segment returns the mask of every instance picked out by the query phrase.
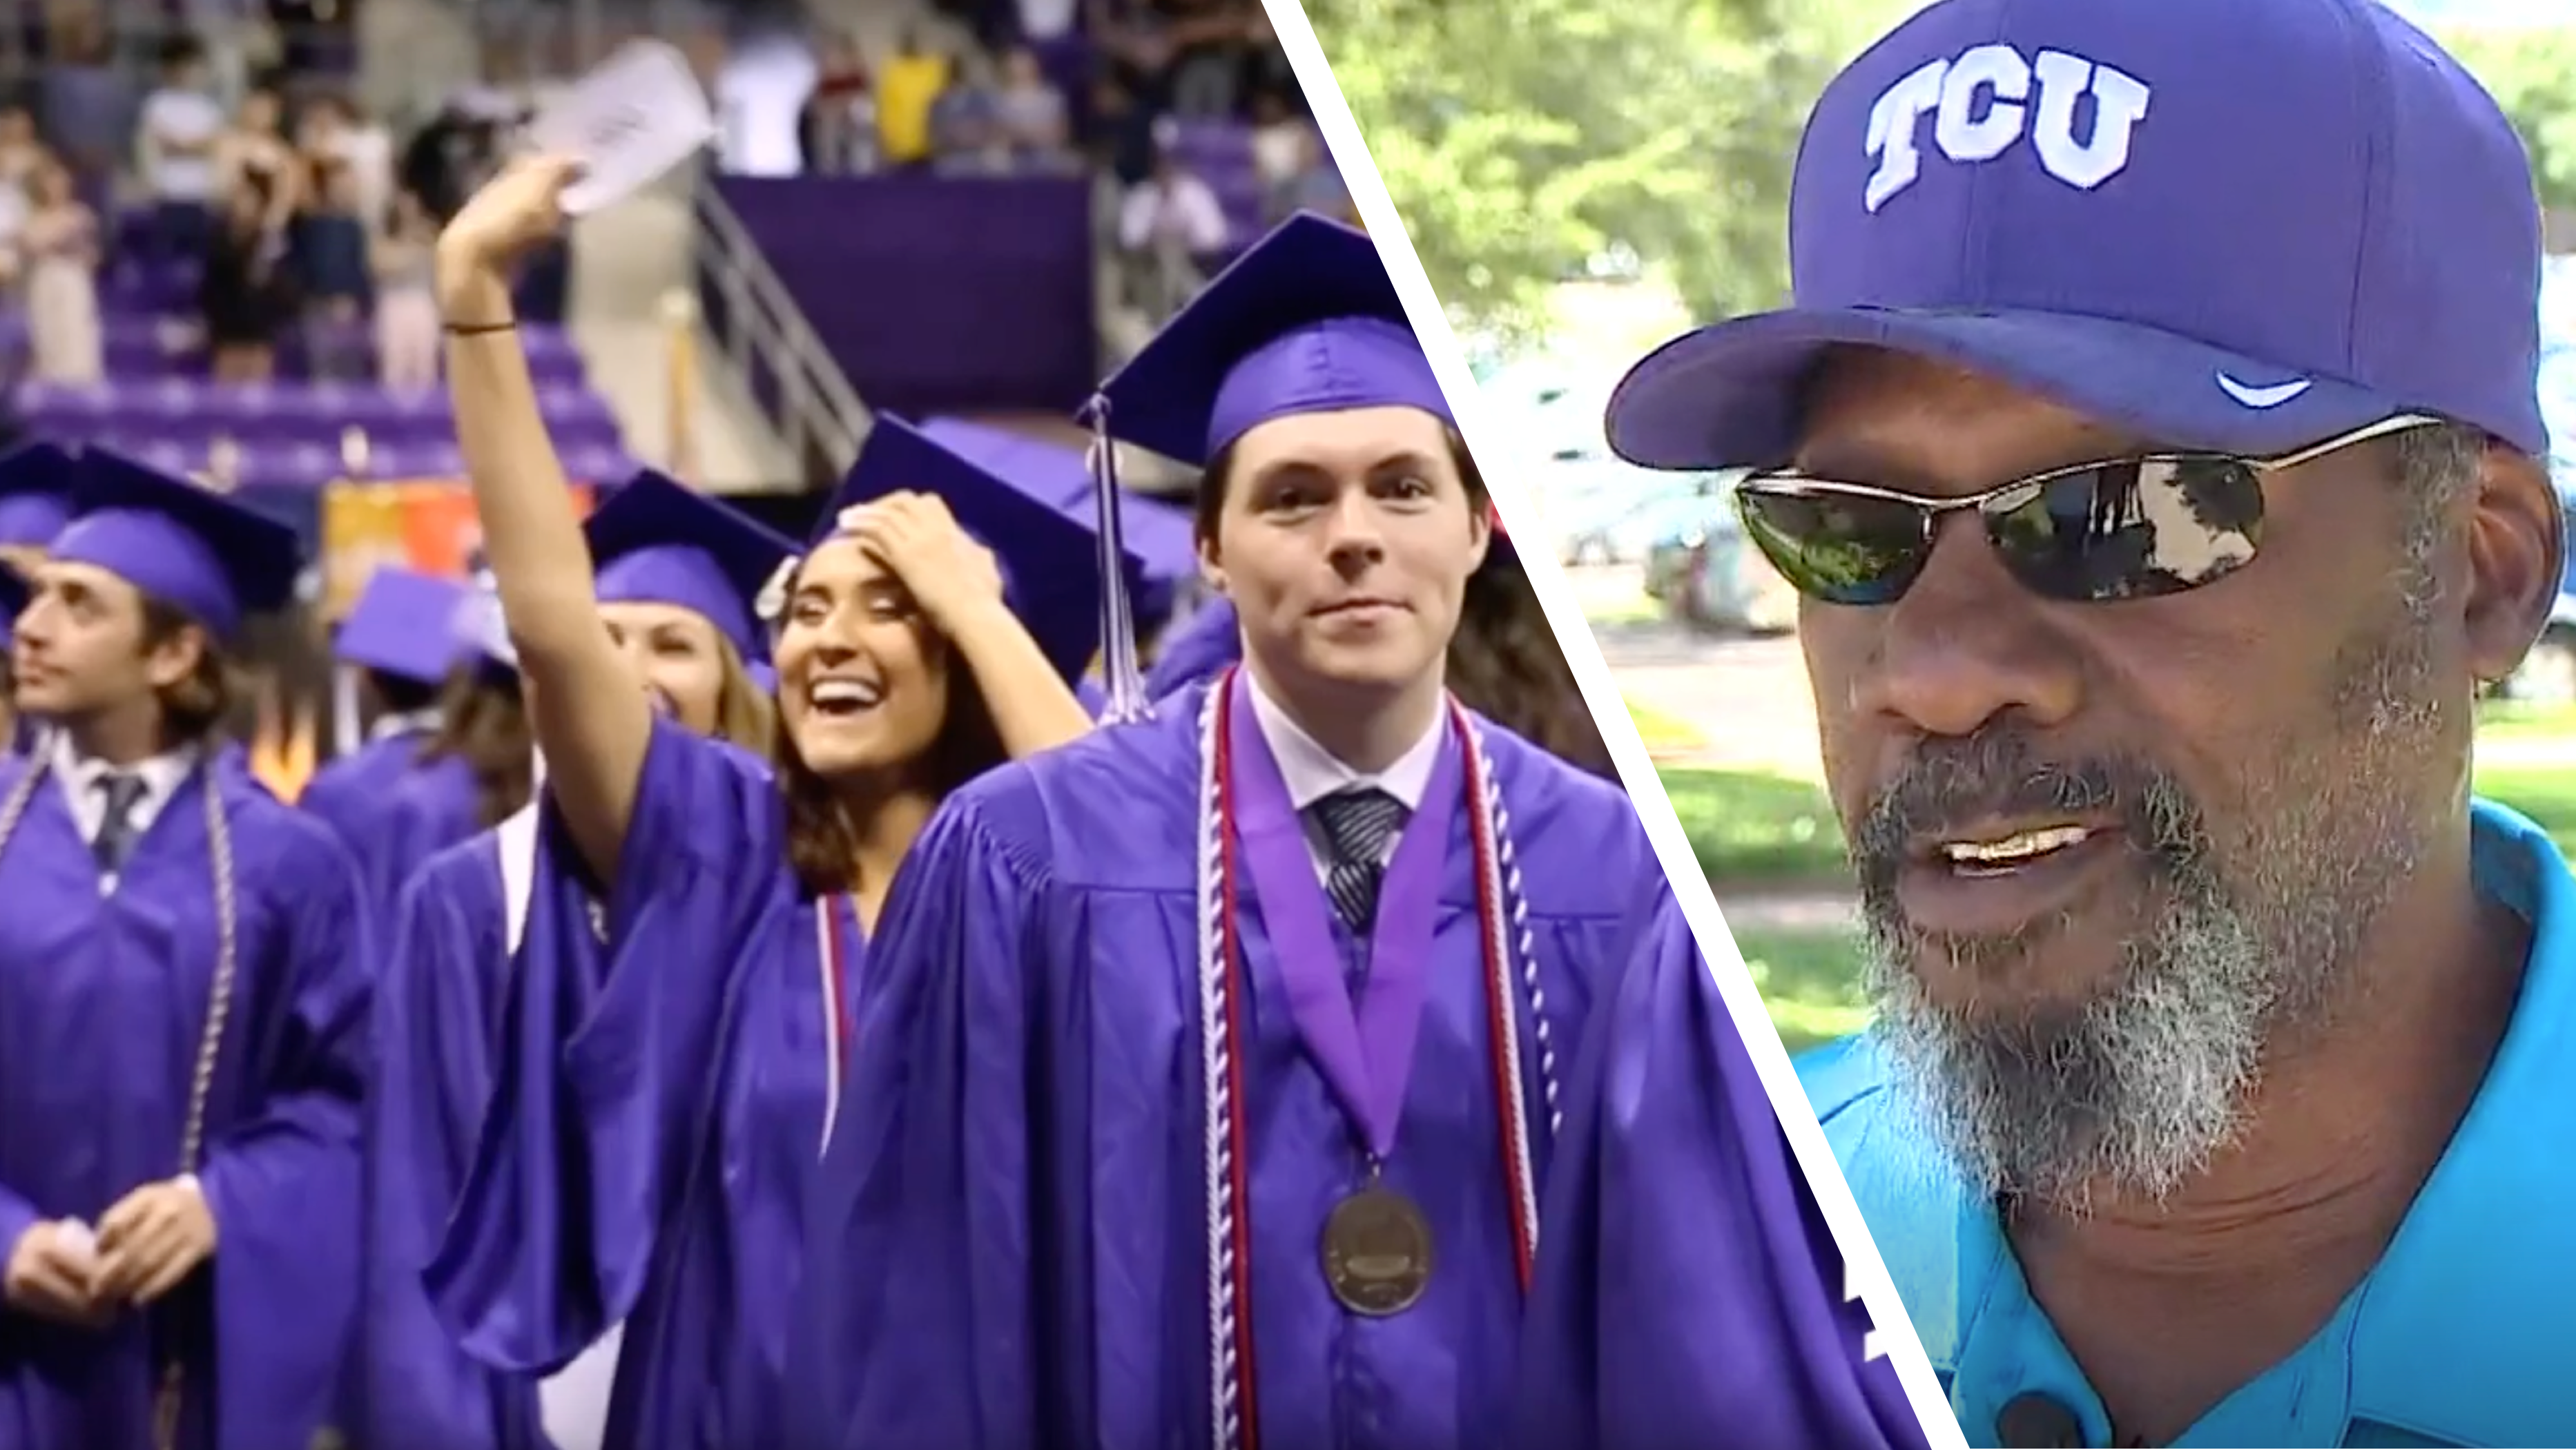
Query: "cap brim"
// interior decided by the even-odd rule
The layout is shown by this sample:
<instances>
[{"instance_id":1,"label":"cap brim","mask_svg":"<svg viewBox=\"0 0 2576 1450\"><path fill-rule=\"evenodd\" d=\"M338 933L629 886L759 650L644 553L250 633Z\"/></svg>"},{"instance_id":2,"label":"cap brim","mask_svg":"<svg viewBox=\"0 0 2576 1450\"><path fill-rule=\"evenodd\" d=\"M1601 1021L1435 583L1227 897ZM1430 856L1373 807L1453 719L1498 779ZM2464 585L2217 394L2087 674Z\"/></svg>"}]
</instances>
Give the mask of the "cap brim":
<instances>
[{"instance_id":1,"label":"cap brim","mask_svg":"<svg viewBox=\"0 0 2576 1450\"><path fill-rule=\"evenodd\" d=\"M2404 404L2332 378L2299 375L2162 330L2107 319L2037 311L1929 312L1853 308L1781 311L1729 321L1677 338L1639 362L1613 391L1605 422L1612 449L1642 467L1676 470L1775 466L1787 461L1797 442L1803 392L1816 366L1833 347L1879 347L1961 366L2059 403L2161 445L2217 450L2257 457L2280 455L2408 410Z\"/></svg>"}]
</instances>

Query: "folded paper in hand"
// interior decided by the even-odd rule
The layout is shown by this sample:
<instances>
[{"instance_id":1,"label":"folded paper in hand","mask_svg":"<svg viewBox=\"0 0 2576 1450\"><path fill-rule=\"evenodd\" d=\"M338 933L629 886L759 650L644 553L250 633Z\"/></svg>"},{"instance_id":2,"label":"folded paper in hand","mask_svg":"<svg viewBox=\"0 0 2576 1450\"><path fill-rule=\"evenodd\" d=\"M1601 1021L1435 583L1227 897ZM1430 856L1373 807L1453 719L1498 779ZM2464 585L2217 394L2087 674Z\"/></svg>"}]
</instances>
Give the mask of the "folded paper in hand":
<instances>
[{"instance_id":1,"label":"folded paper in hand","mask_svg":"<svg viewBox=\"0 0 2576 1450\"><path fill-rule=\"evenodd\" d=\"M713 141L718 132L706 93L679 51L665 43L647 39L624 44L597 68L551 102L531 122L526 135L536 151L578 159L584 172L562 195L561 205L568 216L592 212L646 187Z\"/></svg>"}]
</instances>

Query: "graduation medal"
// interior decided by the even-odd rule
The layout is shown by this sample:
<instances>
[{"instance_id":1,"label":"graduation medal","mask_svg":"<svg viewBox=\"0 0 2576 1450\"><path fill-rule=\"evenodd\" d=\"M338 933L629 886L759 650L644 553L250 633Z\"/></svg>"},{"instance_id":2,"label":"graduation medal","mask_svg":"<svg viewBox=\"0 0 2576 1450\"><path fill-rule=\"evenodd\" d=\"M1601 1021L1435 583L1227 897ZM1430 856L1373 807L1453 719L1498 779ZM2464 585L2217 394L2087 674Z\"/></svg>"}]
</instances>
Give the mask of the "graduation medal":
<instances>
[{"instance_id":1,"label":"graduation medal","mask_svg":"<svg viewBox=\"0 0 2576 1450\"><path fill-rule=\"evenodd\" d=\"M1407 1198L1374 1182L1337 1203L1326 1221L1321 1240L1325 1275L1336 1300L1352 1312L1372 1317L1392 1316L1413 1307L1427 1289L1433 1269L1433 1242L1429 1224L1417 1206Z\"/></svg>"},{"instance_id":2,"label":"graduation medal","mask_svg":"<svg viewBox=\"0 0 2576 1450\"><path fill-rule=\"evenodd\" d=\"M201 762L196 773L204 801L218 928L218 948L205 1023L193 1065L176 1177L194 1174L201 1165L208 1103L232 1004L238 957L238 928L232 844L212 762ZM174 1450L178 1436L183 1387L182 1368L175 1359L163 1371L155 1399L153 1425L155 1450ZM32 761L15 789L0 806L0 854L4 854L50 767Z\"/></svg>"},{"instance_id":3,"label":"graduation medal","mask_svg":"<svg viewBox=\"0 0 2576 1450\"><path fill-rule=\"evenodd\" d=\"M1238 919L1239 882L1251 855L1280 844L1238 806L1237 772L1246 767L1277 773L1274 761L1237 759L1238 667L1227 670L1206 692L1199 721L1201 777L1198 847L1199 1015L1203 1098L1212 1445L1218 1450L1257 1450L1258 1423L1250 1273L1250 1195L1241 1039L1246 975ZM1473 848L1489 1042L1516 1275L1525 1294L1533 1276L1538 1225L1529 1092L1536 1087L1545 1131L1553 1136L1559 1117L1555 1054L1507 811L1473 717L1451 700L1448 709ZM1431 1226L1419 1207L1380 1179L1386 1140L1367 1144L1368 1182L1333 1207L1320 1233L1320 1268L1337 1303L1370 1318L1399 1314L1421 1301L1436 1266ZM1375 1081L1372 1138L1392 1133L1391 1111L1401 1111L1401 1078ZM1264 898L1264 916L1275 942L1291 915L1287 902ZM1526 1081L1521 1024L1524 997L1537 1064L1536 1084ZM1401 843L1388 882L1391 897L1406 857ZM1429 914L1421 913L1421 956L1429 955ZM1312 1053L1317 1045L1301 1009L1298 1022ZM1316 1053L1331 1082L1337 1062ZM1320 888L1311 909L1322 911Z\"/></svg>"}]
</instances>

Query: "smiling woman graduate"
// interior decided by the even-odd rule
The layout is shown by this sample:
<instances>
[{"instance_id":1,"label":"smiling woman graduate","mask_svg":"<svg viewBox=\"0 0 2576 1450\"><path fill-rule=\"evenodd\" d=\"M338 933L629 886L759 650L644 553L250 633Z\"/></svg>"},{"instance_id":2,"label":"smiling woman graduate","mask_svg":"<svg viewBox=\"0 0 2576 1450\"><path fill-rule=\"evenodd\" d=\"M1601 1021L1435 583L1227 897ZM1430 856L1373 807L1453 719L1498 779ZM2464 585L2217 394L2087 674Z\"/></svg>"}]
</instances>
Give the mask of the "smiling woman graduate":
<instances>
[{"instance_id":1,"label":"smiling woman graduate","mask_svg":"<svg viewBox=\"0 0 2576 1450\"><path fill-rule=\"evenodd\" d=\"M585 545L508 322L505 263L559 230L568 163L533 158L504 171L450 227L440 246L451 380L489 557L548 764L539 870L503 1013L492 1099L446 1237L425 1275L430 1298L468 1353L505 1370L550 1373L622 1320L623 1338L605 1438L619 1447L730 1450L759 1443L781 1393L785 1319L801 1260L804 1193L830 1124L854 980L895 872L944 794L991 765L1076 738L1090 727L1065 680L1093 651L1099 616L1088 530L890 419L879 418L816 541L774 592L778 726L767 761L684 728L654 709L602 620Z\"/></svg>"}]
</instances>

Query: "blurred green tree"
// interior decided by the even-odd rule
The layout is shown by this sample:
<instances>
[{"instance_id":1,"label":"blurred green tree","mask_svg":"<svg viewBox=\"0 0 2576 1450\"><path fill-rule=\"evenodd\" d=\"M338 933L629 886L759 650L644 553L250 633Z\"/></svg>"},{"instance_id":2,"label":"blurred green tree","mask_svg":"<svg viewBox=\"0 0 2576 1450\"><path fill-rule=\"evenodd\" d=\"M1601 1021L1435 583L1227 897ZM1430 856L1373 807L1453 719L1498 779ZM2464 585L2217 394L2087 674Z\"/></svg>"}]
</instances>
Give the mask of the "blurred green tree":
<instances>
[{"instance_id":1,"label":"blurred green tree","mask_svg":"<svg viewBox=\"0 0 2576 1450\"><path fill-rule=\"evenodd\" d=\"M1308 0L1307 12L1433 285L1461 326L1506 348L1546 325L1544 299L1553 284L1625 258L1644 258L1702 320L1776 306L1786 292L1786 194L1796 145L1810 106L1834 71L1922 0L1520 0L1487 6L1450 0ZM2545 202L2576 208L2576 29L2452 34L2445 40L2496 93L2531 148Z\"/></svg>"},{"instance_id":2,"label":"blurred green tree","mask_svg":"<svg viewBox=\"0 0 2576 1450\"><path fill-rule=\"evenodd\" d=\"M1712 318L1776 305L1786 290L1784 202L1795 146L1809 108L1834 70L1916 0L1521 0L1505 5L1464 5L1451 0L1309 0L1307 12L1436 290L1461 323L1502 339L1524 335L1543 321L1542 299L1551 284L1624 257L1649 258L1695 314Z\"/></svg>"},{"instance_id":3,"label":"blurred green tree","mask_svg":"<svg viewBox=\"0 0 2576 1450\"><path fill-rule=\"evenodd\" d=\"M2542 202L2553 209L2576 209L2576 26L2545 29L2523 28L2447 31L2439 36L2445 46L2489 88L2514 124L2531 156Z\"/></svg>"}]
</instances>

